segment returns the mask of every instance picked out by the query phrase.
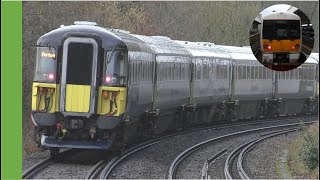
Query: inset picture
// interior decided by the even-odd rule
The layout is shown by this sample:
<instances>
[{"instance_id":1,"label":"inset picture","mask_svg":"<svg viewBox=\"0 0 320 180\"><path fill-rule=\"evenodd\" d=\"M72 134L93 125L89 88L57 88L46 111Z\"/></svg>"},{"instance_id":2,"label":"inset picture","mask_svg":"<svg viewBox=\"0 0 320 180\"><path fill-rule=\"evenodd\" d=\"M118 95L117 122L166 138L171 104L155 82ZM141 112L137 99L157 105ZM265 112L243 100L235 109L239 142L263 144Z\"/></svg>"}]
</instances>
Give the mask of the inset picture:
<instances>
[{"instance_id":1,"label":"inset picture","mask_svg":"<svg viewBox=\"0 0 320 180\"><path fill-rule=\"evenodd\" d=\"M254 20L250 30L250 45L252 50L258 61L268 68L277 71L287 71L296 68L305 62L313 49L314 43L314 31L311 23L308 17L299 9L293 6L285 4L277 4L269 7L263 10Z\"/></svg>"}]
</instances>

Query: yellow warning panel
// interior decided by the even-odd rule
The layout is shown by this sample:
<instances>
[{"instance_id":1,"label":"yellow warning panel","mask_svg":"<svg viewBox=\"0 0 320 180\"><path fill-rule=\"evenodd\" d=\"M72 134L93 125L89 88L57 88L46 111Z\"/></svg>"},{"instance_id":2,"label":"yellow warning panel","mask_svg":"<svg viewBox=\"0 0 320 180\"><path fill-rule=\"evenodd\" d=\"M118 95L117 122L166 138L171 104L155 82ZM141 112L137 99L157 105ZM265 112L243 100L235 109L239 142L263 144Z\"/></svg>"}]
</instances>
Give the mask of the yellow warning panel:
<instances>
[{"instance_id":1,"label":"yellow warning panel","mask_svg":"<svg viewBox=\"0 0 320 180\"><path fill-rule=\"evenodd\" d=\"M91 86L89 85L77 85L67 84L66 87L66 95L65 108L67 112L89 112L90 102L90 96Z\"/></svg>"},{"instance_id":2,"label":"yellow warning panel","mask_svg":"<svg viewBox=\"0 0 320 180\"><path fill-rule=\"evenodd\" d=\"M59 94L60 93L56 90L59 89L59 85L58 84L44 83L33 82L32 93L32 110L35 111L42 111L50 113L53 113L58 110L58 106L59 98L58 100ZM47 104L46 102L47 100Z\"/></svg>"},{"instance_id":3,"label":"yellow warning panel","mask_svg":"<svg viewBox=\"0 0 320 180\"><path fill-rule=\"evenodd\" d=\"M102 115L119 116L125 112L126 104L126 98L127 88L123 87L115 87L101 86L100 88L99 86L98 99L98 114Z\"/></svg>"}]
</instances>

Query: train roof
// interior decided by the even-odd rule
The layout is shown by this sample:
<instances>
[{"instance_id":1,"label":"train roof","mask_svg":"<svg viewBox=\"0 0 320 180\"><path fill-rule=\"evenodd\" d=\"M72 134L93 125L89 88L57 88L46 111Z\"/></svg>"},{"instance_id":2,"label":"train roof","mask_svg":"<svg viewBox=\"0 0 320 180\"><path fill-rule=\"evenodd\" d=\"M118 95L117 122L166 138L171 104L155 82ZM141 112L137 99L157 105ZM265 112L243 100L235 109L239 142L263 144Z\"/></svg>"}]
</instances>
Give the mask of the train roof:
<instances>
[{"instance_id":1,"label":"train roof","mask_svg":"<svg viewBox=\"0 0 320 180\"><path fill-rule=\"evenodd\" d=\"M176 43L168 37L160 36L148 36L132 34L132 36L133 36L139 39L149 45L156 55L157 54L175 55L190 56L190 54L188 50Z\"/></svg>"},{"instance_id":2,"label":"train roof","mask_svg":"<svg viewBox=\"0 0 320 180\"><path fill-rule=\"evenodd\" d=\"M107 49L111 49L116 46L119 47L125 47L125 45L121 38L113 33L104 28L98 26L86 24L76 24L74 25L64 26L60 26L60 28L55 29L43 35L38 39L37 44L39 46L46 46L50 45L51 46L56 47L60 46L66 36L83 36L84 34L88 34L92 36L92 37L99 36L102 41L101 41L103 48Z\"/></svg>"},{"instance_id":3,"label":"train roof","mask_svg":"<svg viewBox=\"0 0 320 180\"><path fill-rule=\"evenodd\" d=\"M224 49L220 48L213 43L207 42L192 42L176 40L174 41L178 44L179 44L188 50L193 57L215 57L226 58L230 58L230 56Z\"/></svg>"},{"instance_id":4,"label":"train roof","mask_svg":"<svg viewBox=\"0 0 320 180\"><path fill-rule=\"evenodd\" d=\"M230 53L231 58L237 60L257 60L253 53L251 49L252 48L248 46L242 47L232 46L218 45L216 46L223 48L229 55Z\"/></svg>"},{"instance_id":5,"label":"train roof","mask_svg":"<svg viewBox=\"0 0 320 180\"><path fill-rule=\"evenodd\" d=\"M134 36L127 31L125 31L114 29L107 29L122 39L126 45L128 49L128 50L133 51L146 52L153 53L153 51L150 46L140 39Z\"/></svg>"},{"instance_id":6,"label":"train roof","mask_svg":"<svg viewBox=\"0 0 320 180\"><path fill-rule=\"evenodd\" d=\"M275 19L284 20L298 20L302 19L296 14L291 12L272 12L267 14L263 16L262 15L262 20L277 20Z\"/></svg>"},{"instance_id":7,"label":"train roof","mask_svg":"<svg viewBox=\"0 0 320 180\"><path fill-rule=\"evenodd\" d=\"M105 48L112 49L112 46L127 46L128 49L132 51L155 53L156 54L176 55L198 57L211 57L230 58L236 60L256 60L256 59L249 46L242 47L219 45L209 42L193 42L176 40L172 40L168 37L162 36L148 36L133 34L127 31L103 28L92 24L90 25L86 24L78 24L67 26L62 26L59 28L49 32L40 37L36 45L58 44L66 34L81 34L85 33L94 34L98 34L103 40L102 42ZM306 63L313 63L318 64L319 58L319 53L311 53L311 55L307 58Z\"/></svg>"}]
</instances>

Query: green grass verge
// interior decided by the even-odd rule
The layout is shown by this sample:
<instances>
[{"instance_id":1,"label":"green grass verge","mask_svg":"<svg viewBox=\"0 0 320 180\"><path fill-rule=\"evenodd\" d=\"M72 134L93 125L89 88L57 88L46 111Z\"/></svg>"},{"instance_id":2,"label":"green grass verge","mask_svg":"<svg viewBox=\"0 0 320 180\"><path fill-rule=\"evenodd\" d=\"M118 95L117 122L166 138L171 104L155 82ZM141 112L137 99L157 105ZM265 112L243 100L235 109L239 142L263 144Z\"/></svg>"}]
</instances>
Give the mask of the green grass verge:
<instances>
[{"instance_id":1,"label":"green grass verge","mask_svg":"<svg viewBox=\"0 0 320 180\"><path fill-rule=\"evenodd\" d=\"M319 179L319 154L318 156L319 148L319 122L311 126L300 133L298 137L290 142L288 146L289 153L288 156L288 165L289 169L296 178L301 179Z\"/></svg>"}]
</instances>

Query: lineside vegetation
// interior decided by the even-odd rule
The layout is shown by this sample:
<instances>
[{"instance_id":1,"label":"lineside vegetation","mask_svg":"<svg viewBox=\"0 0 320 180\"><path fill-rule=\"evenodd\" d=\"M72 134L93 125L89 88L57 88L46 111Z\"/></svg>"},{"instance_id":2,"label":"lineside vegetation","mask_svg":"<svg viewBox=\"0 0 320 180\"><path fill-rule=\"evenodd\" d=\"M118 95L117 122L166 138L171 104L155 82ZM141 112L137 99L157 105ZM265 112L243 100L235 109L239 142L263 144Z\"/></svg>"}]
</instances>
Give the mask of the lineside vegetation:
<instances>
[{"instance_id":1,"label":"lineside vegetation","mask_svg":"<svg viewBox=\"0 0 320 180\"><path fill-rule=\"evenodd\" d=\"M289 156L288 165L290 170L295 177L299 179L319 179L319 123L317 123L307 128L295 139L291 141L288 147L289 151Z\"/></svg>"}]
</instances>

